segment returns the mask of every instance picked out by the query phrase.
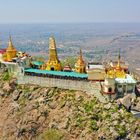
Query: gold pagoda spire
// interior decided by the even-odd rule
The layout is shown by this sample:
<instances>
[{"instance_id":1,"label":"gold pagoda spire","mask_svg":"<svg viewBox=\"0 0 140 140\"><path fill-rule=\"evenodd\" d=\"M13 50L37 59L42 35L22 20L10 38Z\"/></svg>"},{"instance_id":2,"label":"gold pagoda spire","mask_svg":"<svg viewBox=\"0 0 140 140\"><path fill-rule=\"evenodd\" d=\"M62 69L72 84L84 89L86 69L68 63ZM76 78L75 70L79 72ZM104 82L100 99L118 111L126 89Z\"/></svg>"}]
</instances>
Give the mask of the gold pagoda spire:
<instances>
[{"instance_id":1,"label":"gold pagoda spire","mask_svg":"<svg viewBox=\"0 0 140 140\"><path fill-rule=\"evenodd\" d=\"M118 63L117 64L114 68L108 69L107 73L107 77L112 78L125 78L126 77L126 73L124 71L121 67L121 61L120 48L119 50L118 59Z\"/></svg>"},{"instance_id":2,"label":"gold pagoda spire","mask_svg":"<svg viewBox=\"0 0 140 140\"><path fill-rule=\"evenodd\" d=\"M82 50L80 48L80 57L79 58L81 62L83 61Z\"/></svg>"},{"instance_id":3,"label":"gold pagoda spire","mask_svg":"<svg viewBox=\"0 0 140 140\"><path fill-rule=\"evenodd\" d=\"M54 37L50 37L49 40L49 57L47 62L47 66L46 70L51 70L60 71L62 69L61 64L58 58L57 53L55 39Z\"/></svg>"},{"instance_id":4,"label":"gold pagoda spire","mask_svg":"<svg viewBox=\"0 0 140 140\"><path fill-rule=\"evenodd\" d=\"M53 36L49 38L49 60L47 61L59 61L57 56L57 52L56 47L55 38Z\"/></svg>"},{"instance_id":5,"label":"gold pagoda spire","mask_svg":"<svg viewBox=\"0 0 140 140\"><path fill-rule=\"evenodd\" d=\"M82 52L81 48L80 50L80 54L78 60L77 59L77 64L82 65L86 64L85 63L83 59Z\"/></svg>"},{"instance_id":6,"label":"gold pagoda spire","mask_svg":"<svg viewBox=\"0 0 140 140\"><path fill-rule=\"evenodd\" d=\"M120 49L119 48L118 60L117 68L120 69L121 67L120 61L121 57L120 53Z\"/></svg>"},{"instance_id":7,"label":"gold pagoda spire","mask_svg":"<svg viewBox=\"0 0 140 140\"><path fill-rule=\"evenodd\" d=\"M12 61L13 58L16 57L17 50L15 48L12 42L12 39L10 35L9 37L8 46L6 50L6 60L8 61Z\"/></svg>"},{"instance_id":8,"label":"gold pagoda spire","mask_svg":"<svg viewBox=\"0 0 140 140\"><path fill-rule=\"evenodd\" d=\"M124 71L121 67L121 61L120 48L119 50L118 59L118 63L115 70L116 78L125 78L126 75Z\"/></svg>"},{"instance_id":9,"label":"gold pagoda spire","mask_svg":"<svg viewBox=\"0 0 140 140\"><path fill-rule=\"evenodd\" d=\"M13 45L11 36L9 36L8 47L7 49L9 49L12 50L10 49L15 50L14 46Z\"/></svg>"},{"instance_id":10,"label":"gold pagoda spire","mask_svg":"<svg viewBox=\"0 0 140 140\"><path fill-rule=\"evenodd\" d=\"M81 48L80 51L80 53L77 61L75 65L75 71L79 73L86 73L86 65L83 59L82 52Z\"/></svg>"},{"instance_id":11,"label":"gold pagoda spire","mask_svg":"<svg viewBox=\"0 0 140 140\"><path fill-rule=\"evenodd\" d=\"M56 49L56 47L55 38L53 36L49 38L49 41L50 49Z\"/></svg>"}]
</instances>

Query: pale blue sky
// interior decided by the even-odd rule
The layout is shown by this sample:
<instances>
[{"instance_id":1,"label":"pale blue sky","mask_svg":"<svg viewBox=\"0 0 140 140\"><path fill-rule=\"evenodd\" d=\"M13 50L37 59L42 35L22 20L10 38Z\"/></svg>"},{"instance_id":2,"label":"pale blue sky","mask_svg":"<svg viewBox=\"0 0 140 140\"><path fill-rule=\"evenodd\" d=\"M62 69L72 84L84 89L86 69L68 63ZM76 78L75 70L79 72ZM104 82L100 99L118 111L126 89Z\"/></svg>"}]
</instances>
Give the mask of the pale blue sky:
<instances>
[{"instance_id":1,"label":"pale blue sky","mask_svg":"<svg viewBox=\"0 0 140 140\"><path fill-rule=\"evenodd\" d=\"M0 23L54 23L73 22L140 22L140 0L0 0Z\"/></svg>"}]
</instances>

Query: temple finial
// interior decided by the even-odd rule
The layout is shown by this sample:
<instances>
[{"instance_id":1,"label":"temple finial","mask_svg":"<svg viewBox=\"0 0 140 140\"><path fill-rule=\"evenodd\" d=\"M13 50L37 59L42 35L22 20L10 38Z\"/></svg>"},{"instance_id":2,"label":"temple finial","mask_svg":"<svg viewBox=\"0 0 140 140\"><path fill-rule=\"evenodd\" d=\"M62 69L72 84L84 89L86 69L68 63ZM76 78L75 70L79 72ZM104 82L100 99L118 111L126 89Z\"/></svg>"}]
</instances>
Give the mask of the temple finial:
<instances>
[{"instance_id":1,"label":"temple finial","mask_svg":"<svg viewBox=\"0 0 140 140\"><path fill-rule=\"evenodd\" d=\"M121 59L120 51L120 47L119 49L119 52L118 59Z\"/></svg>"},{"instance_id":2,"label":"temple finial","mask_svg":"<svg viewBox=\"0 0 140 140\"><path fill-rule=\"evenodd\" d=\"M56 49L56 46L55 39L52 35L49 39L50 50L51 49Z\"/></svg>"},{"instance_id":3,"label":"temple finial","mask_svg":"<svg viewBox=\"0 0 140 140\"><path fill-rule=\"evenodd\" d=\"M13 42L12 41L12 39L10 31L9 33L9 41Z\"/></svg>"},{"instance_id":4,"label":"temple finial","mask_svg":"<svg viewBox=\"0 0 140 140\"><path fill-rule=\"evenodd\" d=\"M12 38L10 34L9 37L9 41L8 46L9 46L13 47Z\"/></svg>"},{"instance_id":5,"label":"temple finial","mask_svg":"<svg viewBox=\"0 0 140 140\"><path fill-rule=\"evenodd\" d=\"M119 48L118 60L118 62L117 67L120 68L121 67L120 62L121 57L120 53L120 49Z\"/></svg>"},{"instance_id":6,"label":"temple finial","mask_svg":"<svg viewBox=\"0 0 140 140\"><path fill-rule=\"evenodd\" d=\"M82 50L80 48L80 59L82 59Z\"/></svg>"}]
</instances>

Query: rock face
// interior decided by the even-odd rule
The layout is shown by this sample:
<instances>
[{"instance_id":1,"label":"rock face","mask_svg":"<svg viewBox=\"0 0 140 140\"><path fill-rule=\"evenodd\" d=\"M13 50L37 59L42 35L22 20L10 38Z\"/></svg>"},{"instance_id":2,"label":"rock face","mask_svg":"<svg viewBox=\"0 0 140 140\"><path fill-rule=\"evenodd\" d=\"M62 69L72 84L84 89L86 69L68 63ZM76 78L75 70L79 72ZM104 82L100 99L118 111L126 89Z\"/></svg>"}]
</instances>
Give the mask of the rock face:
<instances>
[{"instance_id":1,"label":"rock face","mask_svg":"<svg viewBox=\"0 0 140 140\"><path fill-rule=\"evenodd\" d=\"M132 106L133 105L136 98L135 95L131 94L129 94L127 95L122 98L118 99L118 102L124 106L124 108L125 106L127 110L130 110Z\"/></svg>"},{"instance_id":2,"label":"rock face","mask_svg":"<svg viewBox=\"0 0 140 140\"><path fill-rule=\"evenodd\" d=\"M13 90L12 97L14 101L17 101L19 99L20 95L22 92L22 91L15 90L14 92Z\"/></svg>"},{"instance_id":3,"label":"rock face","mask_svg":"<svg viewBox=\"0 0 140 140\"><path fill-rule=\"evenodd\" d=\"M136 120L131 113L126 110L131 105L133 105L133 98L128 96L121 100L122 104L126 107L118 107L116 102L106 104L100 103L94 96L90 96L81 91L64 90L56 88L42 88L37 86L23 85L16 85L15 80L2 81L0 87L4 87L0 89L0 140L24 140L28 139L33 140L93 140L100 140L104 139L107 140L136 139L140 139L140 133L139 120ZM135 105L139 110L140 103L140 99L136 98L137 104Z\"/></svg>"},{"instance_id":4,"label":"rock face","mask_svg":"<svg viewBox=\"0 0 140 140\"><path fill-rule=\"evenodd\" d=\"M8 82L7 82L3 84L3 90L4 92L8 92L8 93L12 91L12 88Z\"/></svg>"},{"instance_id":5,"label":"rock face","mask_svg":"<svg viewBox=\"0 0 140 140\"><path fill-rule=\"evenodd\" d=\"M132 106L132 109L140 112L140 97L138 97L135 101Z\"/></svg>"}]
</instances>

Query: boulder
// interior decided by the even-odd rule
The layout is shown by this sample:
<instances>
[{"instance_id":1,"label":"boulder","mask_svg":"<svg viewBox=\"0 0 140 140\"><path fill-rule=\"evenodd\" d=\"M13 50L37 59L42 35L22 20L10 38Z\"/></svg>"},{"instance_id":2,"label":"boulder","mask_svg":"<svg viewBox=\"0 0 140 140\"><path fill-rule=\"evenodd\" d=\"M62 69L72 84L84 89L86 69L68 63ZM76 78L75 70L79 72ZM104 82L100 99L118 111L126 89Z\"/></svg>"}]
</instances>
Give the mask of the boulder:
<instances>
[{"instance_id":1,"label":"boulder","mask_svg":"<svg viewBox=\"0 0 140 140\"><path fill-rule=\"evenodd\" d=\"M59 125L59 129L67 129L69 125L69 118L66 118L63 120L62 121Z\"/></svg>"},{"instance_id":2,"label":"boulder","mask_svg":"<svg viewBox=\"0 0 140 140\"><path fill-rule=\"evenodd\" d=\"M136 101L133 105L131 109L134 110L140 111L140 98L139 96L136 100Z\"/></svg>"},{"instance_id":3,"label":"boulder","mask_svg":"<svg viewBox=\"0 0 140 140\"><path fill-rule=\"evenodd\" d=\"M15 78L11 79L9 82L10 86L16 86L17 84L17 79Z\"/></svg>"},{"instance_id":4,"label":"boulder","mask_svg":"<svg viewBox=\"0 0 140 140\"><path fill-rule=\"evenodd\" d=\"M9 93L13 91L13 90L9 83L7 82L5 82L3 86L3 91L8 92Z\"/></svg>"},{"instance_id":5,"label":"boulder","mask_svg":"<svg viewBox=\"0 0 140 140\"><path fill-rule=\"evenodd\" d=\"M111 103L107 103L109 104L104 105L104 108L108 110L111 108L112 104Z\"/></svg>"},{"instance_id":6,"label":"boulder","mask_svg":"<svg viewBox=\"0 0 140 140\"><path fill-rule=\"evenodd\" d=\"M16 101L19 99L20 95L22 92L22 91L15 90L12 95L13 100Z\"/></svg>"},{"instance_id":7,"label":"boulder","mask_svg":"<svg viewBox=\"0 0 140 140\"><path fill-rule=\"evenodd\" d=\"M0 90L0 96L2 96L2 98L5 94L3 90Z\"/></svg>"},{"instance_id":8,"label":"boulder","mask_svg":"<svg viewBox=\"0 0 140 140\"><path fill-rule=\"evenodd\" d=\"M58 123L54 120L51 122L50 122L48 127L52 129L58 129Z\"/></svg>"},{"instance_id":9,"label":"boulder","mask_svg":"<svg viewBox=\"0 0 140 140\"><path fill-rule=\"evenodd\" d=\"M48 104L49 108L54 109L57 107L57 103L55 102L49 102Z\"/></svg>"},{"instance_id":10,"label":"boulder","mask_svg":"<svg viewBox=\"0 0 140 140\"><path fill-rule=\"evenodd\" d=\"M129 110L131 107L135 99L135 96L133 94L129 94L124 97L120 99L118 99L118 103L119 102L125 107L127 107L125 108Z\"/></svg>"}]
</instances>

